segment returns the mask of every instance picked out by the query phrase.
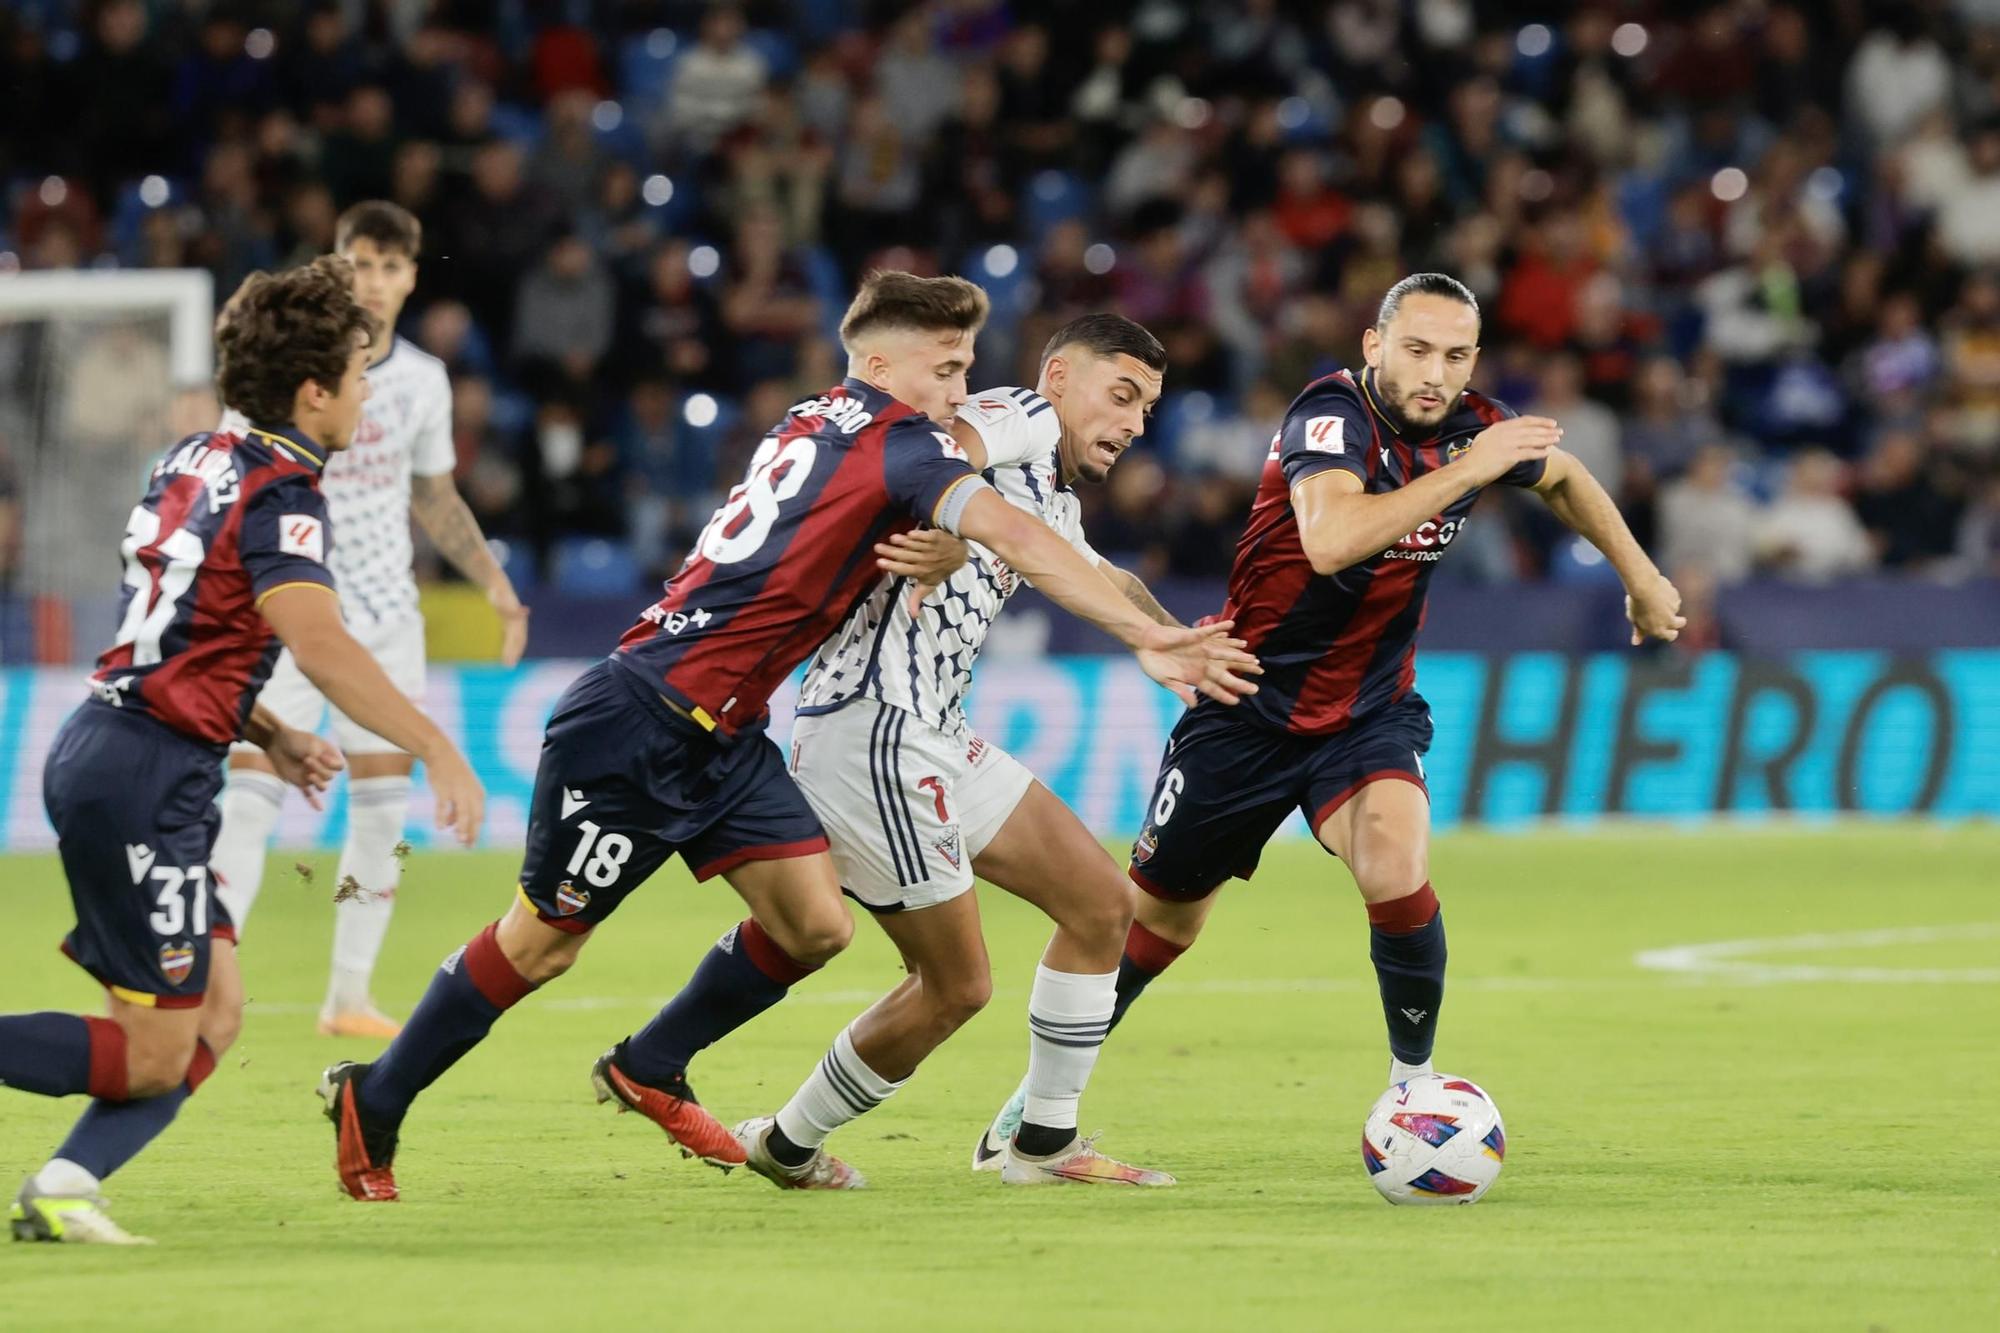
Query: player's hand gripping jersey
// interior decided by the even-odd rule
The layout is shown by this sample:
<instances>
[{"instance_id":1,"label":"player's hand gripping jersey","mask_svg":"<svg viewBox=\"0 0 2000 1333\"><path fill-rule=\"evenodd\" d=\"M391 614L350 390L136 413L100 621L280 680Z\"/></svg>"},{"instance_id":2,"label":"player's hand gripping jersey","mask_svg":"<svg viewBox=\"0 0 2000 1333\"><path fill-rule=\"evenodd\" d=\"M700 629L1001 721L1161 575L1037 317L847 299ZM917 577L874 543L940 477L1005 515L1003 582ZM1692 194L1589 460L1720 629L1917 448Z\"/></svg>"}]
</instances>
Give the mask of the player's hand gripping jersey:
<instances>
[{"instance_id":1,"label":"player's hand gripping jersey","mask_svg":"<svg viewBox=\"0 0 2000 1333\"><path fill-rule=\"evenodd\" d=\"M706 728L731 737L767 721L769 696L787 674L818 647L880 579L873 544L922 520L954 533L970 497L987 487L948 432L893 397L850 378L824 395L798 404L761 444L745 477L714 515L660 599L625 636L614 659Z\"/></svg>"},{"instance_id":2,"label":"player's hand gripping jersey","mask_svg":"<svg viewBox=\"0 0 2000 1333\"><path fill-rule=\"evenodd\" d=\"M811 661L797 711L806 716L832 712L858 697L871 698L904 710L947 735L960 738L968 731L962 705L973 667L994 619L1023 580L994 553L975 541L966 564L927 598L915 616L907 606L909 579L884 576ZM986 479L1009 502L1043 520L1095 566L1099 560L1082 536L1079 499L1061 483L1056 451L1061 429L1054 408L1030 388L999 388L981 393L961 407L958 418L977 429L987 449Z\"/></svg>"},{"instance_id":3,"label":"player's hand gripping jersey","mask_svg":"<svg viewBox=\"0 0 2000 1333\"><path fill-rule=\"evenodd\" d=\"M327 511L316 484L326 456L318 445L298 433L275 433L246 427L243 432L220 431L193 435L172 448L154 467L146 494L129 518L123 542L124 590L115 644L100 659L91 683L100 702L149 715L184 735L216 746L237 740L281 647L256 607L264 597L287 584L334 585L327 563L332 547Z\"/></svg>"},{"instance_id":4,"label":"player's hand gripping jersey","mask_svg":"<svg viewBox=\"0 0 2000 1333\"><path fill-rule=\"evenodd\" d=\"M328 561L340 594L343 618L356 638L373 643L377 628L418 617L420 604L413 569L410 503L412 477L452 473L456 462L451 430L451 386L443 362L396 336L387 357L367 370L370 392L351 446L330 458L320 483L329 515L342 541ZM234 412L225 414L221 429L242 432L249 424Z\"/></svg>"},{"instance_id":5,"label":"player's hand gripping jersey","mask_svg":"<svg viewBox=\"0 0 2000 1333\"><path fill-rule=\"evenodd\" d=\"M1328 577L1315 574L1305 554L1290 499L1293 487L1321 472L1340 468L1361 479L1367 494L1387 493L1458 458L1485 427L1516 414L1495 400L1470 390L1433 435L1404 439L1382 410L1371 372L1342 371L1313 382L1295 399L1273 441L1248 523L1237 550L1224 612L1265 667L1258 692L1238 706L1256 719L1305 736L1332 733L1405 697L1412 688L1416 639L1423 620L1427 588L1436 564L1462 530L1481 491L1476 488L1384 550ZM1538 461L1517 466L1499 481L1524 488L1539 482L1545 463Z\"/></svg>"}]
</instances>

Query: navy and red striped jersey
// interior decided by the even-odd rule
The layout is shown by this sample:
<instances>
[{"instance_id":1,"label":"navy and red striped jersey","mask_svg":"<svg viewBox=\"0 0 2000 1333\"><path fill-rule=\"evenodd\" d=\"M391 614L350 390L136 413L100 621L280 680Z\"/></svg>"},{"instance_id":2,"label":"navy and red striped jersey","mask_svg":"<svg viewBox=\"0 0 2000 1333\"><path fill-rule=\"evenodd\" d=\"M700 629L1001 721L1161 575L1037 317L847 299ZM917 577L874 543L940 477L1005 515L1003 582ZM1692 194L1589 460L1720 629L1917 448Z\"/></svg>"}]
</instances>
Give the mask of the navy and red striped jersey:
<instances>
[{"instance_id":1,"label":"navy and red striped jersey","mask_svg":"<svg viewBox=\"0 0 2000 1333\"><path fill-rule=\"evenodd\" d=\"M320 445L296 431L251 428L244 432L205 432L183 439L155 464L145 496L131 513L122 546L125 571L117 640L99 659L91 684L99 701L139 711L192 738L219 745L237 740L282 646L257 609L264 597L287 585L306 583L335 588L324 561L332 538L318 482L327 455Z\"/></svg>"},{"instance_id":2,"label":"navy and red striped jersey","mask_svg":"<svg viewBox=\"0 0 2000 1333\"><path fill-rule=\"evenodd\" d=\"M1246 530L1237 547L1225 612L1265 668L1257 692L1238 706L1264 722L1307 736L1335 732L1410 693L1416 643L1433 568L1463 527L1480 491L1475 489L1383 551L1329 576L1315 575L1302 547L1291 488L1322 471L1341 468L1360 478L1369 494L1390 492L1458 457L1481 430L1515 414L1497 401L1469 390L1433 436L1405 439L1381 407L1371 371L1342 371L1312 382L1291 405L1271 446ZM1538 483L1545 466L1540 460L1517 466L1500 483L1525 487Z\"/></svg>"},{"instance_id":3,"label":"navy and red striped jersey","mask_svg":"<svg viewBox=\"0 0 2000 1333\"><path fill-rule=\"evenodd\" d=\"M728 738L764 722L770 695L791 671L826 640L879 578L873 546L888 535L926 522L953 532L970 497L986 487L948 431L909 406L852 377L823 395L794 406L761 443L743 480L715 512L686 561L622 641L614 657L704 726Z\"/></svg>"}]
</instances>

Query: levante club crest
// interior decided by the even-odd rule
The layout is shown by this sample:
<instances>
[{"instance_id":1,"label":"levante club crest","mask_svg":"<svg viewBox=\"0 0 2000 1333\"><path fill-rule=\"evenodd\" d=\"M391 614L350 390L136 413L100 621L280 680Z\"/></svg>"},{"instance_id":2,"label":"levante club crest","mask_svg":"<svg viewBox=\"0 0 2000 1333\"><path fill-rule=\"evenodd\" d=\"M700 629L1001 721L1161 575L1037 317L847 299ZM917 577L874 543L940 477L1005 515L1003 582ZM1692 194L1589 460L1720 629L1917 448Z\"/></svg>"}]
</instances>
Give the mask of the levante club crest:
<instances>
[{"instance_id":1,"label":"levante club crest","mask_svg":"<svg viewBox=\"0 0 2000 1333\"><path fill-rule=\"evenodd\" d=\"M590 901L590 895L587 889L579 889L570 881L560 882L556 894L556 904L559 915L570 916L584 909Z\"/></svg>"},{"instance_id":2,"label":"levante club crest","mask_svg":"<svg viewBox=\"0 0 2000 1333\"><path fill-rule=\"evenodd\" d=\"M1447 463L1455 462L1471 450L1472 446L1472 440L1458 440L1447 445L1445 450Z\"/></svg>"},{"instance_id":3,"label":"levante club crest","mask_svg":"<svg viewBox=\"0 0 2000 1333\"><path fill-rule=\"evenodd\" d=\"M195 963L195 951L191 946L183 944L163 944L159 950L159 959L162 972L169 984L178 986L191 974Z\"/></svg>"}]
</instances>

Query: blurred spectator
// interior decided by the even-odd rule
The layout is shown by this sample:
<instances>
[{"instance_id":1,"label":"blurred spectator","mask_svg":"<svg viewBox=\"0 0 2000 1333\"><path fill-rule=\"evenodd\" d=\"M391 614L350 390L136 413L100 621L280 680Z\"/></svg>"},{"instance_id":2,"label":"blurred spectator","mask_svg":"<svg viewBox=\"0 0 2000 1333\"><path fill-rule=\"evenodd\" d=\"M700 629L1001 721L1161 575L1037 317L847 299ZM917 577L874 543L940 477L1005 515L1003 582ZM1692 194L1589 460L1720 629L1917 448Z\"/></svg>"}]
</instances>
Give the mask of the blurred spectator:
<instances>
[{"instance_id":1,"label":"blurred spectator","mask_svg":"<svg viewBox=\"0 0 2000 1333\"><path fill-rule=\"evenodd\" d=\"M621 303L626 314L617 344L617 367L624 379L667 376L681 383L700 382L718 383L726 379L722 368L732 363L719 304L709 290L696 284L691 269L690 246L676 239L654 250L643 291Z\"/></svg>"},{"instance_id":2,"label":"blurred spectator","mask_svg":"<svg viewBox=\"0 0 2000 1333\"><path fill-rule=\"evenodd\" d=\"M746 26L742 12L731 4L716 4L702 17L698 42L676 63L666 125L674 143L698 152L706 150L751 114L757 95L769 76L765 58L745 40Z\"/></svg>"},{"instance_id":3,"label":"blurred spectator","mask_svg":"<svg viewBox=\"0 0 2000 1333\"><path fill-rule=\"evenodd\" d=\"M1763 565L1784 576L1814 583L1864 571L1874 565L1874 552L1868 534L1840 490L1844 466L1826 450L1812 449L1801 453L1788 468L1783 492L1758 518L1758 558Z\"/></svg>"},{"instance_id":4,"label":"blurred spectator","mask_svg":"<svg viewBox=\"0 0 2000 1333\"><path fill-rule=\"evenodd\" d=\"M1873 539L1878 562L1888 568L1932 569L1952 555L1956 547L1963 500L1956 472L1941 460L1928 456L1922 435L1914 429L1898 428L1884 433L1862 465L1855 500L1855 511Z\"/></svg>"},{"instance_id":5,"label":"blurred spectator","mask_svg":"<svg viewBox=\"0 0 2000 1333\"><path fill-rule=\"evenodd\" d=\"M1523 411L1555 419L1563 428L1562 448L1577 457L1612 497L1621 495L1624 485L1625 465L1619 420L1613 409L1583 396L1582 363L1573 352L1564 351L1545 358L1536 396Z\"/></svg>"},{"instance_id":6,"label":"blurred spectator","mask_svg":"<svg viewBox=\"0 0 2000 1333\"><path fill-rule=\"evenodd\" d=\"M1699 398L1697 385L1686 376L1678 362L1666 355L1649 358L1639 370L1633 411L1622 420L1621 437L1629 475L1641 473L1649 480L1667 481L1684 473L1702 446L1720 442L1726 434L1723 426Z\"/></svg>"},{"instance_id":7,"label":"blurred spectator","mask_svg":"<svg viewBox=\"0 0 2000 1333\"><path fill-rule=\"evenodd\" d=\"M283 5L37 0L0 9L0 265L205 267L225 290L250 268L298 263L330 247L337 209L361 196L391 196L423 219L427 243L409 324L463 384L465 484L489 529L548 548L571 529L634 533L655 568L674 561L709 500L793 397L840 376L829 324L861 269L881 262L974 276L996 295L977 379L1032 381L1039 344L1063 318L1114 307L1152 324L1172 355L1155 435L1090 503L1149 568L1191 570L1225 547L1224 494L1257 474L1282 407L1311 379L1359 361L1359 336L1391 281L1420 268L1454 272L1483 302L1481 389L1553 412L1670 567L1742 578L1751 532L1771 528L1770 567L1810 577L1872 564L1834 462L1808 452L1767 522L1751 521L1735 476L1777 477L1789 452L1821 445L1857 458L1854 500L1888 570L1991 569L2000 433L2000 6L1980 3L1589 5L1541 14L1554 44L1533 58L1520 45L1527 9L1450 0L1087 6L964 4L806 6L710 4L681 0L516 4L319 0ZM1537 507L1503 495L1483 508L1444 573L1476 581L1540 568L1557 532Z\"/></svg>"},{"instance_id":8,"label":"blurred spectator","mask_svg":"<svg viewBox=\"0 0 2000 1333\"><path fill-rule=\"evenodd\" d=\"M1736 460L1730 450L1716 443L1698 450L1684 476L1663 488L1659 503L1659 564L1668 569L1701 569L1722 584L1738 582L1748 575L1753 562L1759 519L1754 505L1735 481Z\"/></svg>"},{"instance_id":9,"label":"blurred spectator","mask_svg":"<svg viewBox=\"0 0 2000 1333\"><path fill-rule=\"evenodd\" d=\"M529 162L526 171L529 187L546 194L563 214L574 218L592 202L599 176L604 168L604 156L597 143L591 117L598 100L594 93L580 88L557 93L547 105L545 134Z\"/></svg>"},{"instance_id":10,"label":"blurred spectator","mask_svg":"<svg viewBox=\"0 0 2000 1333\"><path fill-rule=\"evenodd\" d=\"M615 313L613 284L589 246L575 233L558 239L549 249L543 261L520 281L513 355L529 382L550 385L565 383L579 391L585 389L611 343Z\"/></svg>"},{"instance_id":11,"label":"blurred spectator","mask_svg":"<svg viewBox=\"0 0 2000 1333\"><path fill-rule=\"evenodd\" d=\"M1981 128L1970 142L1968 179L1943 202L1938 214L1939 243L1947 255L1961 264L1974 265L2000 263L2000 121L1992 121Z\"/></svg>"}]
</instances>

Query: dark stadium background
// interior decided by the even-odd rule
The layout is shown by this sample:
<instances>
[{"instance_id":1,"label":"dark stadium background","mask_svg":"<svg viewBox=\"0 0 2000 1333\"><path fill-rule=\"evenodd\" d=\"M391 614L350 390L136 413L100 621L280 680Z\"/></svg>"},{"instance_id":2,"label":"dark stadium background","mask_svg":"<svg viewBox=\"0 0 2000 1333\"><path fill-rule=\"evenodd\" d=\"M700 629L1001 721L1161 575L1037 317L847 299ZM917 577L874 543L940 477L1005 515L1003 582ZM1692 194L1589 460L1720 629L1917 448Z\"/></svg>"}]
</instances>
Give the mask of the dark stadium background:
<instances>
[{"instance_id":1,"label":"dark stadium background","mask_svg":"<svg viewBox=\"0 0 2000 1333\"><path fill-rule=\"evenodd\" d=\"M1511 5L1442 0L1323 3L701 3L370 0L286 3L12 0L0 22L0 266L206 267L224 294L245 274L326 250L337 210L362 197L394 197L426 223L423 277L402 329L454 371L460 483L538 606L537 654L599 651L604 599L625 608L675 562L764 429L789 403L842 373L831 331L855 275L875 264L972 275L996 300L975 382L1030 382L1045 332L1075 312L1113 306L1155 327L1174 358L1154 428L1090 503L1090 532L1190 611L1212 609L1269 435L1289 398L1309 377L1358 359L1358 336L1383 288L1405 271L1441 267L1471 284L1488 316L1479 383L1515 405L1555 414L1697 612L1678 652L1847 644L1868 623L1889 643L1999 642L2000 476L2000 12L1992 2ZM1616 581L1530 503L1490 501L1441 573L1433 644L1608 647ZM14 552L22 442L0 438L0 579L23 601ZM4 635L11 660L33 658L33 634Z\"/></svg>"}]
</instances>

